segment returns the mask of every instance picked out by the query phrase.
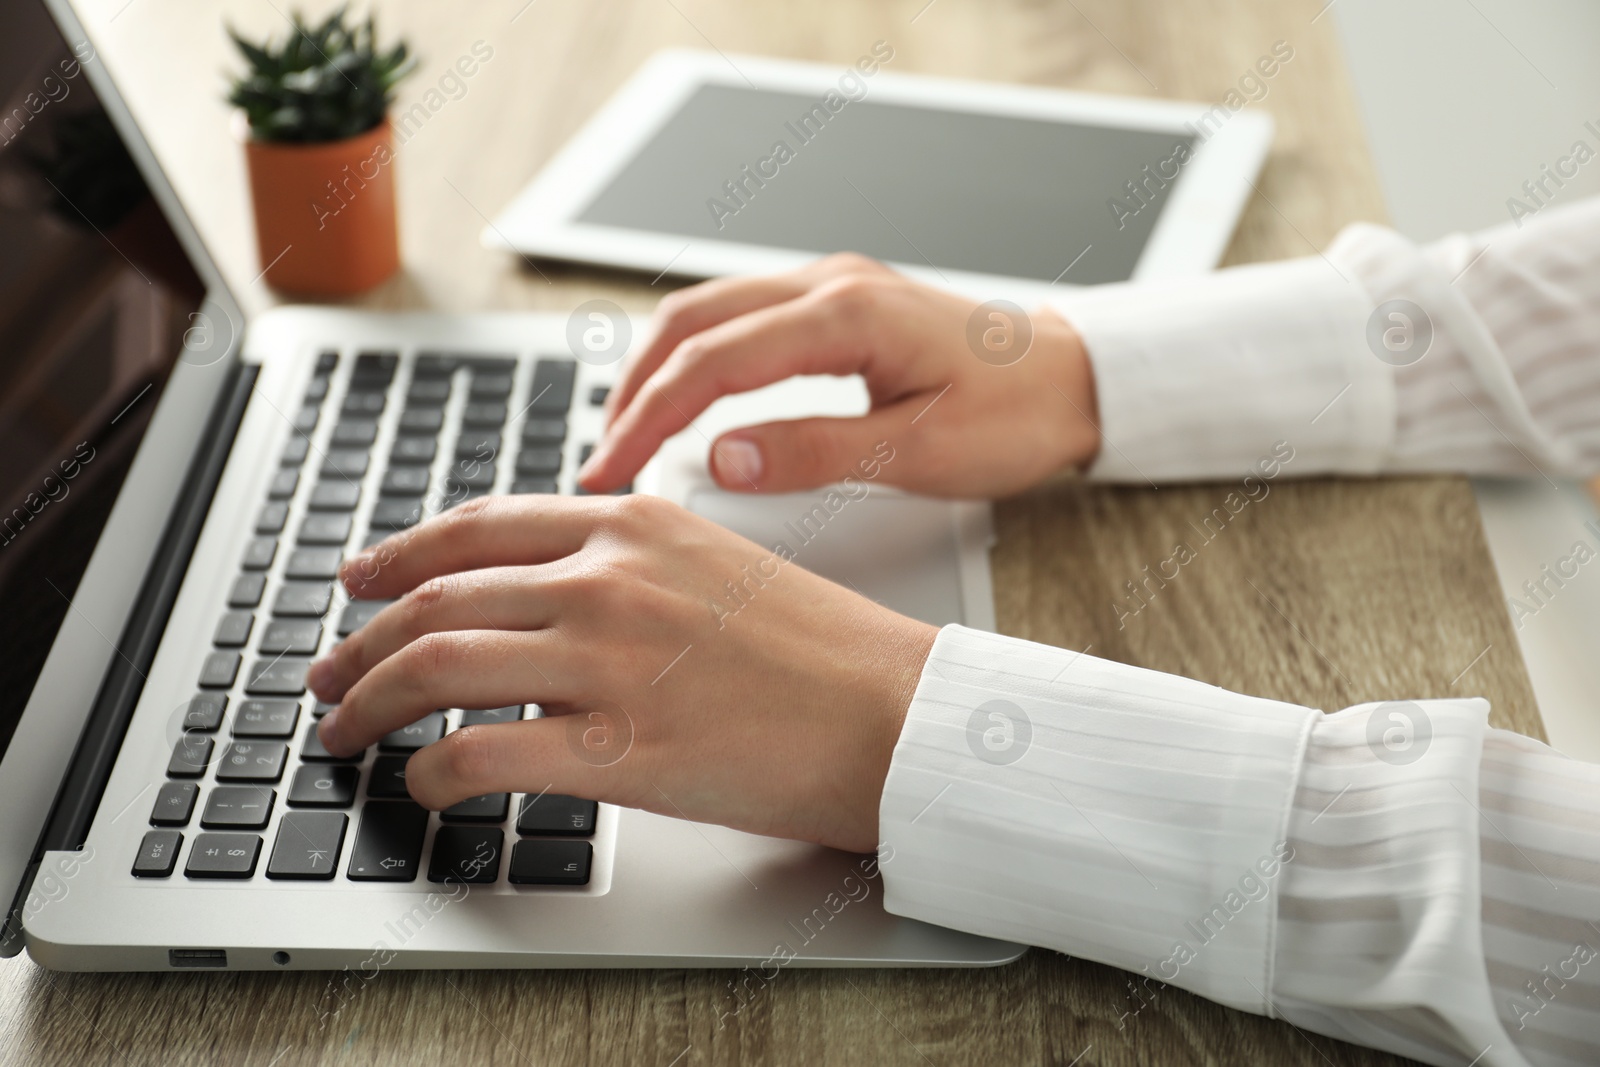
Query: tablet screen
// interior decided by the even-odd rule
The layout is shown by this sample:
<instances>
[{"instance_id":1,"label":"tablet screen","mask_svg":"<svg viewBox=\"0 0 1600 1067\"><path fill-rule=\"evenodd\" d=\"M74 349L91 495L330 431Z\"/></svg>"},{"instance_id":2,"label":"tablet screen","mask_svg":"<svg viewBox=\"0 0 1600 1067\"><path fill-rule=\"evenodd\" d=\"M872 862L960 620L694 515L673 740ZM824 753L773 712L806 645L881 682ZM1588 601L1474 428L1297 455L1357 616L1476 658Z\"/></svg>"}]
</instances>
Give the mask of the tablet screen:
<instances>
[{"instance_id":1,"label":"tablet screen","mask_svg":"<svg viewBox=\"0 0 1600 1067\"><path fill-rule=\"evenodd\" d=\"M582 211L578 222L821 253L849 250L909 264L1081 285L1129 279L1193 145L1184 135L833 97L832 112L820 97L724 85L701 85Z\"/></svg>"}]
</instances>

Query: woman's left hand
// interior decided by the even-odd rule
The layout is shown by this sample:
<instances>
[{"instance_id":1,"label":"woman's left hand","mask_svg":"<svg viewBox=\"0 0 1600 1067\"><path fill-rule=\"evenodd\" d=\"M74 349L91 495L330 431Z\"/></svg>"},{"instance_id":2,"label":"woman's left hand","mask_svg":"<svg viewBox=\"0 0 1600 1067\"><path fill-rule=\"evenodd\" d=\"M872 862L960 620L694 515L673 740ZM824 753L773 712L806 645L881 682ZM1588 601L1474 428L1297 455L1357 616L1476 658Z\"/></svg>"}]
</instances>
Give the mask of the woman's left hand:
<instances>
[{"instance_id":1,"label":"woman's left hand","mask_svg":"<svg viewBox=\"0 0 1600 1067\"><path fill-rule=\"evenodd\" d=\"M658 498L515 496L473 500L351 558L340 573L353 597L397 600L311 668L309 683L319 698L340 705L319 724L321 740L335 755L353 754L437 709L539 704L543 718L458 729L410 757L406 784L416 801L433 810L485 793L550 791L858 851L875 849L881 791L906 711L937 630L888 610L700 517Z\"/></svg>"}]
</instances>

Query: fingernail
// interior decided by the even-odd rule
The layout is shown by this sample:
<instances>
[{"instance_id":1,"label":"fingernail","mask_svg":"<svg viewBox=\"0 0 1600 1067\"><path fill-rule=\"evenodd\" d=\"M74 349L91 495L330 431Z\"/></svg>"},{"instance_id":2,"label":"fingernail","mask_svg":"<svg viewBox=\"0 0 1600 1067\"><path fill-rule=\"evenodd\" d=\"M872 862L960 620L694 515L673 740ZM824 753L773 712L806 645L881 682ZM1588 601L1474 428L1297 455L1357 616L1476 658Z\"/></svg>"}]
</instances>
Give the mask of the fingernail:
<instances>
[{"instance_id":1,"label":"fingernail","mask_svg":"<svg viewBox=\"0 0 1600 1067\"><path fill-rule=\"evenodd\" d=\"M764 467L761 450L754 442L744 438L730 437L719 442L712 450L713 469L719 483L728 488L749 488L752 484L759 485Z\"/></svg>"},{"instance_id":2,"label":"fingernail","mask_svg":"<svg viewBox=\"0 0 1600 1067\"><path fill-rule=\"evenodd\" d=\"M328 689L333 679L333 665L330 659L324 658L314 662L307 671L306 682L309 688L320 695Z\"/></svg>"},{"instance_id":3,"label":"fingernail","mask_svg":"<svg viewBox=\"0 0 1600 1067\"><path fill-rule=\"evenodd\" d=\"M318 736L325 747L329 747L330 738L336 740L338 715L338 707L326 713L317 725Z\"/></svg>"}]
</instances>

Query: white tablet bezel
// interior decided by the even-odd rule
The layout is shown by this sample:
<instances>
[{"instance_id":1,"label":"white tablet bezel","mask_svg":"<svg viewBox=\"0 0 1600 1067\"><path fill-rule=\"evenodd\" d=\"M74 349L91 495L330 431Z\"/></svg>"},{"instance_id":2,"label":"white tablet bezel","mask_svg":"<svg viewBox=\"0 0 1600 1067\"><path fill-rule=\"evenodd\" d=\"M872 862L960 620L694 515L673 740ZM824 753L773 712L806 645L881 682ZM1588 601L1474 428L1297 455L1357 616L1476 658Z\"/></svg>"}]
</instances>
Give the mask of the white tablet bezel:
<instances>
[{"instance_id":1,"label":"white tablet bezel","mask_svg":"<svg viewBox=\"0 0 1600 1067\"><path fill-rule=\"evenodd\" d=\"M765 273L796 267L817 257L816 252L582 223L575 218L701 85L713 84L821 94L835 89L846 67L686 50L657 52L585 125L482 233L483 244L528 255L694 277ZM1266 113L1198 104L1157 101L880 71L868 80L868 100L1179 134L1219 107L1227 115L1183 167L1132 275L1142 280L1205 272L1220 260L1270 145L1274 125ZM895 267L916 278L951 288L989 292L1049 289L1052 283L936 268L924 263L894 262Z\"/></svg>"}]
</instances>

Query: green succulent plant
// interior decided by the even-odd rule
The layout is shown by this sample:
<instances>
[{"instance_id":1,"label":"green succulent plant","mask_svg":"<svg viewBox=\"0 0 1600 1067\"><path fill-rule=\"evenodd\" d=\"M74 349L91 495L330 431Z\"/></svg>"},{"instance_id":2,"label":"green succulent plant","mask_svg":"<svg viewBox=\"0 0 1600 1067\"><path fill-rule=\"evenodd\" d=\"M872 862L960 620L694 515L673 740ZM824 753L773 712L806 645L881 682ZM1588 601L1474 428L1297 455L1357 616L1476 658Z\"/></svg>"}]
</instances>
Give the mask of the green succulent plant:
<instances>
[{"instance_id":1,"label":"green succulent plant","mask_svg":"<svg viewBox=\"0 0 1600 1067\"><path fill-rule=\"evenodd\" d=\"M250 43L230 27L228 33L249 64L249 72L233 81L227 101L245 111L253 137L263 141L301 143L336 141L366 132L382 122L393 99L393 86L413 70L415 63L404 41L381 53L377 48L373 18L347 26L347 7L340 7L315 27L307 23L298 12L293 16L291 32L281 45Z\"/></svg>"}]
</instances>

